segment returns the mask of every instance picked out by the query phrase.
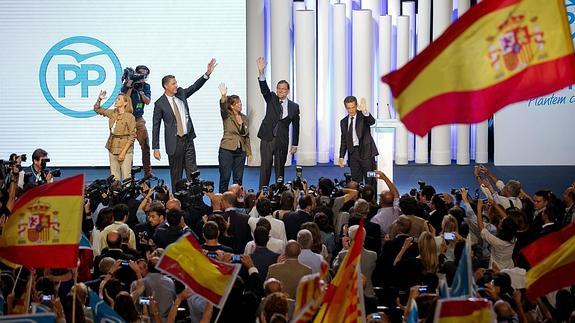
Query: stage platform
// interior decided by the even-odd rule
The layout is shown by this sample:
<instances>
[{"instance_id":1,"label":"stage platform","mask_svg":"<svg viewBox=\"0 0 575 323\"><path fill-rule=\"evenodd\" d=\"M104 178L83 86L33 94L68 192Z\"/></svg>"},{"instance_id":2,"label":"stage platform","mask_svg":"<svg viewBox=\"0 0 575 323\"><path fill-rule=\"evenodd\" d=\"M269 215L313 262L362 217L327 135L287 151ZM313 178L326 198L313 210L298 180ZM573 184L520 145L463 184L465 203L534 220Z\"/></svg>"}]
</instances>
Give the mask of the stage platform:
<instances>
[{"instance_id":1,"label":"stage platform","mask_svg":"<svg viewBox=\"0 0 575 323\"><path fill-rule=\"evenodd\" d=\"M401 166L394 166L394 181L401 194L408 193L411 188L416 188L418 180L422 180L432 185L439 191L449 191L453 188L466 187L471 188L471 195L478 186L474 177L472 165L462 166L458 165L440 166L410 164ZM556 195L561 196L565 188L575 181L575 166L504 166L496 167L491 164L487 166L502 180L516 179L520 181L527 193L531 194L540 189L551 189ZM303 168L303 177L311 183L316 183L320 177L344 179L344 172L350 172L348 167L342 168L329 164L318 164L320 165ZM98 167L89 167L81 168L75 167L73 168L62 168L62 176L69 176L84 173L88 183L96 179L105 178L110 174L108 168ZM256 191L259 181L259 167L246 167L243 175L244 185L247 189L252 188ZM218 187L219 175L218 166L203 166L199 167L201 179L214 181ZM169 185L169 167L154 167L153 171L155 175L164 179ZM286 181L291 180L295 177L295 166L286 167ZM139 178L144 175L140 173L135 178ZM272 171L272 179L276 178Z\"/></svg>"}]
</instances>

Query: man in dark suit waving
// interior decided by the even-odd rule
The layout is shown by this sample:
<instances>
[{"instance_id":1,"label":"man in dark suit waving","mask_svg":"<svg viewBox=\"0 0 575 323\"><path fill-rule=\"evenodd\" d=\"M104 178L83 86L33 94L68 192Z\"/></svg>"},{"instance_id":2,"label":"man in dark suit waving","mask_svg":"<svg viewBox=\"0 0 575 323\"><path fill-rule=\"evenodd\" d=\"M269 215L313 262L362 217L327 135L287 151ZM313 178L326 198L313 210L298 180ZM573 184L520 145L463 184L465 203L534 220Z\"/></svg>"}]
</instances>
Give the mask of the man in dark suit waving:
<instances>
[{"instance_id":1,"label":"man in dark suit waving","mask_svg":"<svg viewBox=\"0 0 575 323\"><path fill-rule=\"evenodd\" d=\"M266 63L263 57L258 57L257 62L259 73L259 83L262 94L266 102L266 113L258 132L258 136L261 140L260 147L261 161L259 189L268 185L271 174L272 161L275 169L276 179L284 176L284 167L287 158L289 142L289 126L291 122L293 126L292 141L292 148L288 151L292 154L296 153L299 140L299 126L300 116L299 105L287 98L290 89L288 81L283 80L279 81L276 87L276 92L270 91L264 75L265 71Z\"/></svg>"},{"instance_id":2,"label":"man in dark suit waving","mask_svg":"<svg viewBox=\"0 0 575 323\"><path fill-rule=\"evenodd\" d=\"M161 122L163 119L165 134L165 148L169 161L172 190L174 189L176 182L180 180L184 169L188 178L197 169L195 148L193 140L196 136L190 115L187 100L190 96L202 87L209 78L216 66L216 60L212 59L208 64L206 72L193 84L186 89L179 87L174 75L167 75L162 78L162 85L164 89L164 94L155 103L153 117L153 128L152 145L154 158L160 161L161 155L159 149L159 135Z\"/></svg>"},{"instance_id":3,"label":"man in dark suit waving","mask_svg":"<svg viewBox=\"0 0 575 323\"><path fill-rule=\"evenodd\" d=\"M376 122L374 118L367 110L364 98L358 108L357 98L353 96L349 96L344 99L344 105L349 115L340 120L341 134L341 143L339 155L339 166L344 168L344 157L347 151L348 157L348 163L350 167L353 181L363 182L376 188L375 177L367 178L367 172L375 170L375 162L374 157L378 155L378 151L370 131L370 126Z\"/></svg>"}]
</instances>

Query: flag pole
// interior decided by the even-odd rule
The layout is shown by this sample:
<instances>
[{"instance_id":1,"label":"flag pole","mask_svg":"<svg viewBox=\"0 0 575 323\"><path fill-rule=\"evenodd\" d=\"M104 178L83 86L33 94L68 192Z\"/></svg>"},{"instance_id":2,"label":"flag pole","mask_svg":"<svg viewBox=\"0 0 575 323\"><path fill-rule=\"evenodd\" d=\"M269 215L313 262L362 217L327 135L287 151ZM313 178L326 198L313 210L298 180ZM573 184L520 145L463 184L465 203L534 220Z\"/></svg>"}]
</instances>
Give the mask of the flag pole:
<instances>
[{"instance_id":1,"label":"flag pole","mask_svg":"<svg viewBox=\"0 0 575 323\"><path fill-rule=\"evenodd\" d=\"M74 271L74 275L73 294L72 313L72 323L75 323L76 306L76 301L77 289L78 289L77 285L78 267L76 267Z\"/></svg>"},{"instance_id":2,"label":"flag pole","mask_svg":"<svg viewBox=\"0 0 575 323\"><path fill-rule=\"evenodd\" d=\"M32 271L34 270L33 268L30 272L27 289L27 297L25 303L25 309L27 314L30 304L31 292L32 288L32 284L35 280L35 272Z\"/></svg>"},{"instance_id":3,"label":"flag pole","mask_svg":"<svg viewBox=\"0 0 575 323\"><path fill-rule=\"evenodd\" d=\"M21 274L22 272L22 265L19 269L19 271L14 283L13 286L11 293L12 294L14 294L15 293L15 289L18 282Z\"/></svg>"}]
</instances>

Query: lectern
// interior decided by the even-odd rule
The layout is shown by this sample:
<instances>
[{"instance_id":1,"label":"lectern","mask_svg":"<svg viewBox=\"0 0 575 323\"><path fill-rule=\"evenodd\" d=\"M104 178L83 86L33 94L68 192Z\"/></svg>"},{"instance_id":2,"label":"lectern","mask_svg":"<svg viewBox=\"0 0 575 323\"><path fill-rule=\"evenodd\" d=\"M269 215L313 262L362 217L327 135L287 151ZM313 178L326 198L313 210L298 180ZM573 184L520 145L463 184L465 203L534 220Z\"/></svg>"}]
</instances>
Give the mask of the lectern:
<instances>
[{"instance_id":1,"label":"lectern","mask_svg":"<svg viewBox=\"0 0 575 323\"><path fill-rule=\"evenodd\" d=\"M379 154L377 157L377 169L383 171L389 179L393 182L393 164L394 158L395 136L395 129L402 125L398 119L378 119L372 127L375 132L375 138L376 144ZM378 195L383 190L388 188L384 181L378 179L377 190Z\"/></svg>"}]
</instances>

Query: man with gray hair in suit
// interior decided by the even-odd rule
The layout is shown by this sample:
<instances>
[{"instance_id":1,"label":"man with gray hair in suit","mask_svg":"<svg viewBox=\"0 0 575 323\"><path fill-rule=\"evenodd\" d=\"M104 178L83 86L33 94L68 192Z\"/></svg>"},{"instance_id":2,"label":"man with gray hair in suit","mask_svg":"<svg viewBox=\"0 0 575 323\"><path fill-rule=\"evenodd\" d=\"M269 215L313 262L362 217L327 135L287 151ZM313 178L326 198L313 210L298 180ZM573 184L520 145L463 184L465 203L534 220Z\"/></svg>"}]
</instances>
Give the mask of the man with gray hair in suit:
<instances>
[{"instance_id":1,"label":"man with gray hair in suit","mask_svg":"<svg viewBox=\"0 0 575 323\"><path fill-rule=\"evenodd\" d=\"M301 252L298 257L298 261L303 264L311 268L313 274L320 272L321 264L323 261L323 257L320 255L311 251L313 241L313 237L311 232L307 229L303 229L298 232L297 237L297 241L301 248Z\"/></svg>"}]
</instances>

